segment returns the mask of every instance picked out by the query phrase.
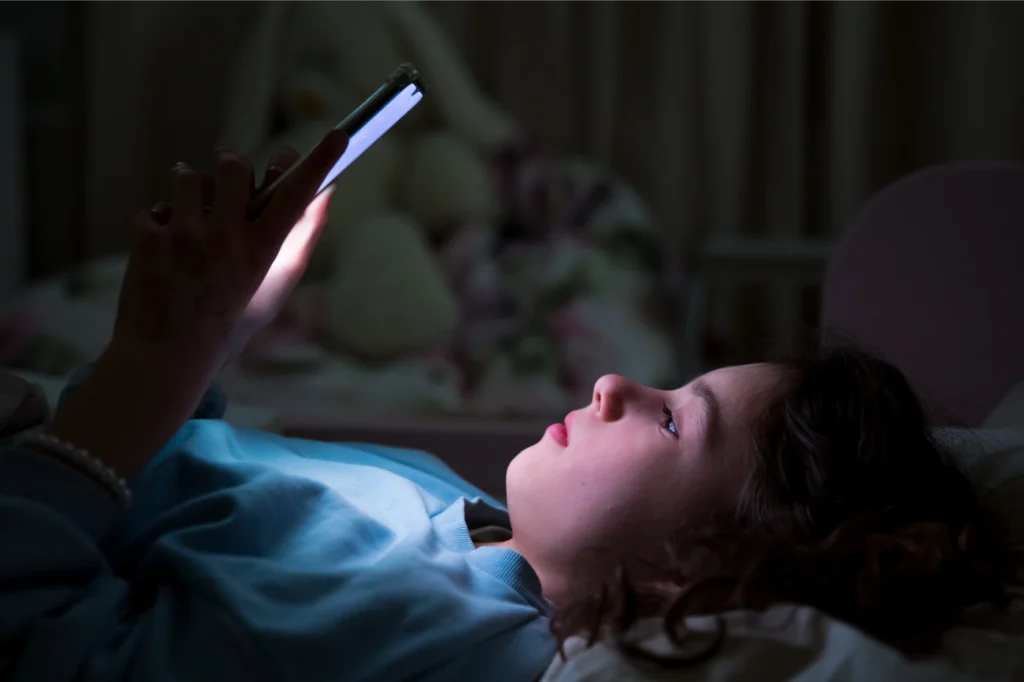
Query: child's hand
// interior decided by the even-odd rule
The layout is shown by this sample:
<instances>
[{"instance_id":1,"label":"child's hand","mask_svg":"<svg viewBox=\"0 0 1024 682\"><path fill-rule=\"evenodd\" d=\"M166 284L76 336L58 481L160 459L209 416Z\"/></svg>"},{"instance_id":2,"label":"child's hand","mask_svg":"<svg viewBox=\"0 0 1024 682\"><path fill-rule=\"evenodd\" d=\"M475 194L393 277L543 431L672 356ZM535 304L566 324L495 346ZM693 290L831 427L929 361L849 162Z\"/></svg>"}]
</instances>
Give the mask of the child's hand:
<instances>
[{"instance_id":1,"label":"child's hand","mask_svg":"<svg viewBox=\"0 0 1024 682\"><path fill-rule=\"evenodd\" d=\"M148 355L158 362L171 364L194 378L196 373L213 374L254 330L270 319L300 277L326 219L327 192L310 203L317 189L347 143L343 133L333 132L279 185L261 215L251 220L248 215L254 194L252 166L230 149L219 149L211 193L198 173L180 163L173 171L172 199L166 222L158 220L151 211L137 215L132 222L136 235L123 282L111 350L125 347L134 355Z\"/></svg>"},{"instance_id":2,"label":"child's hand","mask_svg":"<svg viewBox=\"0 0 1024 682\"><path fill-rule=\"evenodd\" d=\"M313 200L286 238L270 268L256 292L251 299L240 321L236 324L229 341L228 360L237 358L255 333L273 321L278 315L308 266L315 246L327 222L329 201L334 188L328 188Z\"/></svg>"}]
</instances>

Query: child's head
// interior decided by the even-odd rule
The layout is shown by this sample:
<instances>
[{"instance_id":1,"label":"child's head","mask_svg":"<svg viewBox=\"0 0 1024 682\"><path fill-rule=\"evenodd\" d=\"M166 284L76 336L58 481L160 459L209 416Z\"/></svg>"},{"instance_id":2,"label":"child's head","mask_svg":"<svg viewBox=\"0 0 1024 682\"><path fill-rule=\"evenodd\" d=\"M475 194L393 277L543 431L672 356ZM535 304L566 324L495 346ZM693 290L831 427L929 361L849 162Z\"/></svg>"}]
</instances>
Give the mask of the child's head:
<instances>
[{"instance_id":1,"label":"child's head","mask_svg":"<svg viewBox=\"0 0 1024 682\"><path fill-rule=\"evenodd\" d=\"M672 578L680 585L719 574L734 585L745 567L727 565L732 560L748 563L757 557L761 540L790 548L823 546L838 536L855 537L858 544L875 534L884 540L923 526L939 533L914 536L938 561L977 546L972 534L982 514L967 478L947 463L932 439L925 412L903 375L891 365L854 350L836 350L808 360L729 367L713 371L678 389L664 391L638 385L617 376L604 376L596 383L592 403L567 418L568 443L561 444L557 428L518 455L507 472L507 492L515 546L535 567L549 597L562 605L576 598L574 593L587 577L581 569L600 574L607 567L594 557L655 559L678 553L727 538L742 549L699 562Z\"/></svg>"},{"instance_id":2,"label":"child's head","mask_svg":"<svg viewBox=\"0 0 1024 682\"><path fill-rule=\"evenodd\" d=\"M668 392L637 384L612 374L596 381L592 402L566 418L567 445L549 430L539 442L519 453L507 471L507 495L516 546L539 572L549 595L557 599L559 577L573 572L582 552L601 547L637 553L666 539L680 523L696 523L737 510L754 473L752 442L754 425L768 404L780 392L785 371L768 364L731 367L713 371L683 387Z\"/></svg>"}]
</instances>

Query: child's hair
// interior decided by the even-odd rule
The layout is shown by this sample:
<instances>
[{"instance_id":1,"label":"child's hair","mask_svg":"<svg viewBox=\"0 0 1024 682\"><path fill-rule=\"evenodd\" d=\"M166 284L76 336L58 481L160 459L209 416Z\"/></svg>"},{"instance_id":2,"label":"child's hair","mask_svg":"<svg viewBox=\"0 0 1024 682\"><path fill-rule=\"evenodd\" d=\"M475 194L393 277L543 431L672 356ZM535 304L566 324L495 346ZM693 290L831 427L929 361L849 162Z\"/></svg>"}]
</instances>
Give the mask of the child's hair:
<instances>
[{"instance_id":1,"label":"child's hair","mask_svg":"<svg viewBox=\"0 0 1024 682\"><path fill-rule=\"evenodd\" d=\"M923 407L903 375L891 365L854 349L832 349L813 359L783 362L786 379L756 421L750 446L751 478L734 513L712 527L681 527L668 544L659 565L625 559L595 582L588 582L557 613L551 627L562 642L573 633L611 640L632 654L669 662L635 645L629 631L640 617L660 617L668 639L682 645L686 617L738 609L761 610L778 603L810 605L910 654L928 652L966 607L980 603L1004 604L1009 575L971 482L950 462L933 436ZM720 618L718 636L700 651L671 659L675 665L703 660L716 652L725 630Z\"/></svg>"}]
</instances>

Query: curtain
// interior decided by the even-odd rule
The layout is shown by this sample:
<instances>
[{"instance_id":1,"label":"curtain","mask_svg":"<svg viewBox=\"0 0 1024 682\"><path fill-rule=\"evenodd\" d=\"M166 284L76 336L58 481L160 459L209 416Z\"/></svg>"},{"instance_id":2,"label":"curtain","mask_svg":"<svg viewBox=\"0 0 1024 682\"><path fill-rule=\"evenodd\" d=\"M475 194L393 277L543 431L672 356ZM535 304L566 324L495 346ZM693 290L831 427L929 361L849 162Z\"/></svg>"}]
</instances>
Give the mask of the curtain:
<instances>
[{"instance_id":1,"label":"curtain","mask_svg":"<svg viewBox=\"0 0 1024 682\"><path fill-rule=\"evenodd\" d=\"M873 191L921 166L962 159L1019 159L1024 153L1024 40L1024 4L997 2L551 2L433 2L429 4L487 92L552 151L587 156L606 163L627 178L651 204L676 261L689 266L708 236L762 237L778 241L836 236ZM250 3L92 3L88 20L89 120L85 135L90 174L86 177L87 257L122 248L124 215L165 194L166 168L181 158L202 159L215 142L220 126L229 60L255 11ZM710 325L730 342L719 361L737 361L760 355L767 341L787 351L801 342L799 325L813 323L814 294L781 284L754 286L733 282L712 289Z\"/></svg>"},{"instance_id":2,"label":"curtain","mask_svg":"<svg viewBox=\"0 0 1024 682\"><path fill-rule=\"evenodd\" d=\"M835 237L871 194L898 177L923 166L963 159L1020 159L1024 151L1024 63L1024 6L1019 3L745 2L480 2L440 2L431 4L487 91L552 149L600 159L625 175L649 201L679 262L692 263L707 236L735 235L783 240ZM759 356L766 350L792 351L810 339L800 331L813 325L817 309L816 294L783 284L760 286L737 283L714 288L710 304L712 326L733 342L719 360L739 361Z\"/></svg>"},{"instance_id":3,"label":"curtain","mask_svg":"<svg viewBox=\"0 0 1024 682\"><path fill-rule=\"evenodd\" d=\"M83 59L87 76L81 125L86 171L82 179L85 204L81 207L89 234L84 240L77 260L87 260L126 248L125 222L130 214L166 196L171 166L182 159L194 164L209 163L223 123L224 98L234 54L257 13L257 3L245 2L101 2L83 3L80 29L86 33Z\"/></svg>"}]
</instances>

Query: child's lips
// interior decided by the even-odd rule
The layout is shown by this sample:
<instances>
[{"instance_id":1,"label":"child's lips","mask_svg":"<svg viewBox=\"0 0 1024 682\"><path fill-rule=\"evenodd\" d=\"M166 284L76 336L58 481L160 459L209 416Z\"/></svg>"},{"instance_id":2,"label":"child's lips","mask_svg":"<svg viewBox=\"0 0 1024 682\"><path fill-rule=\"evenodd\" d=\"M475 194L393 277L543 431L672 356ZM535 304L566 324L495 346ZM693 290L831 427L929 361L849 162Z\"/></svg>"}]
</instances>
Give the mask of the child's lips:
<instances>
[{"instance_id":1,"label":"child's lips","mask_svg":"<svg viewBox=\"0 0 1024 682\"><path fill-rule=\"evenodd\" d=\"M546 435L548 435L558 444L562 447L567 447L568 443L568 431L565 425L561 423L557 423L549 426L546 431Z\"/></svg>"},{"instance_id":2,"label":"child's lips","mask_svg":"<svg viewBox=\"0 0 1024 682\"><path fill-rule=\"evenodd\" d=\"M549 436L562 447L567 447L571 439L571 425L575 414L571 411L564 420L564 423L556 423L549 426L545 433Z\"/></svg>"}]
</instances>

